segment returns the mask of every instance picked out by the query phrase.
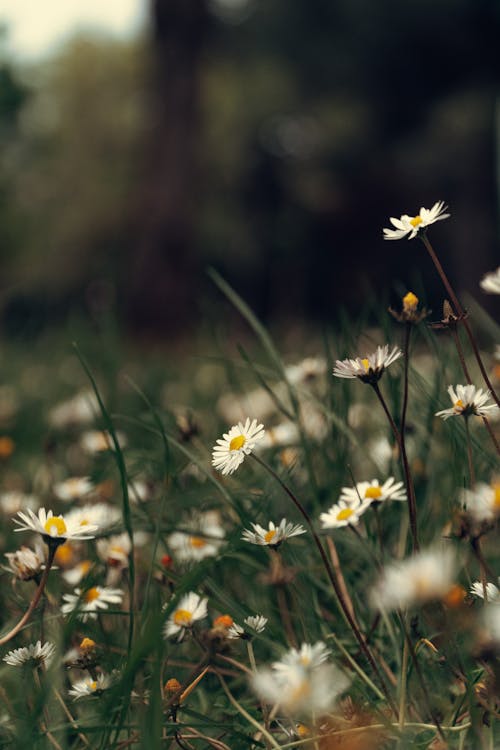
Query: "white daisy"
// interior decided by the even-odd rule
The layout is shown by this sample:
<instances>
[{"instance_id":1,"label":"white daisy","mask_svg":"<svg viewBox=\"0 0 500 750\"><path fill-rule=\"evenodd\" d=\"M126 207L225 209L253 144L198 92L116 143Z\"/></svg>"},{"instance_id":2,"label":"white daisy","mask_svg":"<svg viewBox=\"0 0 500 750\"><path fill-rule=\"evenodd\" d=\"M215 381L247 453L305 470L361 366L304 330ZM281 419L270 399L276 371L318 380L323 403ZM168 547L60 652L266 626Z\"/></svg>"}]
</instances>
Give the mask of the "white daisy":
<instances>
[{"instance_id":1,"label":"white daisy","mask_svg":"<svg viewBox=\"0 0 500 750\"><path fill-rule=\"evenodd\" d=\"M322 358L308 357L296 364L287 366L285 372L287 380L293 385L307 384L325 375L327 368L326 360Z\"/></svg>"},{"instance_id":2,"label":"white daisy","mask_svg":"<svg viewBox=\"0 0 500 750\"><path fill-rule=\"evenodd\" d=\"M476 484L472 489L462 489L460 496L460 504L474 521L480 524L484 522L489 523L495 520L500 514L500 484L489 485L481 482Z\"/></svg>"},{"instance_id":3,"label":"white daisy","mask_svg":"<svg viewBox=\"0 0 500 750\"><path fill-rule=\"evenodd\" d=\"M95 526L102 530L107 529L121 521L122 515L119 509L105 503L96 503L94 504L87 504L81 507L74 508L66 514L67 521L79 526L83 529L86 529L90 526Z\"/></svg>"},{"instance_id":4,"label":"white daisy","mask_svg":"<svg viewBox=\"0 0 500 750\"><path fill-rule=\"evenodd\" d=\"M325 663L328 653L324 644L305 645L298 651L294 648L279 661L273 663L270 669L259 669L252 679L252 687L262 700L272 704L278 704L282 710L295 716L313 713L323 714L329 711L340 693L346 689L349 683L345 675L334 665Z\"/></svg>"},{"instance_id":5,"label":"white daisy","mask_svg":"<svg viewBox=\"0 0 500 750\"><path fill-rule=\"evenodd\" d=\"M389 353L389 345L377 346L377 350L363 358L359 357L353 359L337 360L333 372L336 377L353 379L357 378L366 383L374 383L378 381L387 367L402 356L402 352L398 347L394 347Z\"/></svg>"},{"instance_id":6,"label":"white daisy","mask_svg":"<svg viewBox=\"0 0 500 750\"><path fill-rule=\"evenodd\" d=\"M448 390L453 406L448 409L438 411L435 415L441 417L445 420L454 416L461 416L468 417L471 415L486 417L494 415L498 412L498 406L495 404L488 404L490 392L477 388L473 384L463 385L458 384L454 387L450 385Z\"/></svg>"},{"instance_id":7,"label":"white daisy","mask_svg":"<svg viewBox=\"0 0 500 750\"><path fill-rule=\"evenodd\" d=\"M74 594L63 594L64 603L61 608L62 615L68 615L75 612L77 617L84 622L90 619L96 619L99 611L108 609L109 604L121 604L124 594L122 590L108 587L95 586L89 589L83 590L79 588L75 589Z\"/></svg>"},{"instance_id":8,"label":"white daisy","mask_svg":"<svg viewBox=\"0 0 500 750\"><path fill-rule=\"evenodd\" d=\"M186 524L181 524L188 530L174 532L167 539L168 548L179 562L193 562L217 555L225 537L225 531L221 524L219 514L215 511L206 511L208 512L194 514L187 520Z\"/></svg>"},{"instance_id":9,"label":"white daisy","mask_svg":"<svg viewBox=\"0 0 500 750\"><path fill-rule=\"evenodd\" d=\"M342 487L341 492L340 501L356 505L363 501L378 502L383 502L387 500L407 500L407 495L403 488L403 482L396 482L394 477L389 477L381 486L376 478L371 481L364 481L357 483L355 487Z\"/></svg>"},{"instance_id":10,"label":"white daisy","mask_svg":"<svg viewBox=\"0 0 500 750\"><path fill-rule=\"evenodd\" d=\"M95 524L83 525L68 516L64 517L62 515L54 516L52 510L46 512L44 508L40 508L37 515L29 508L25 514L21 510L17 514L21 520L14 519L14 523L18 524L19 528L14 531L33 531L41 534L46 543L61 544L67 540L83 540L95 538L92 533L99 527Z\"/></svg>"},{"instance_id":11,"label":"white daisy","mask_svg":"<svg viewBox=\"0 0 500 750\"><path fill-rule=\"evenodd\" d=\"M94 488L94 484L89 477L72 477L54 485L53 490L57 498L63 501L72 501L77 500L92 492Z\"/></svg>"},{"instance_id":12,"label":"white daisy","mask_svg":"<svg viewBox=\"0 0 500 750\"><path fill-rule=\"evenodd\" d=\"M442 200L435 203L431 209L421 208L419 213L415 216L403 215L398 219L393 217L389 219L395 229L390 229L384 228L383 232L385 240L398 240L403 238L408 235L408 239L412 239L416 237L418 233L435 222L449 218L450 214L444 213L447 208Z\"/></svg>"},{"instance_id":13,"label":"white daisy","mask_svg":"<svg viewBox=\"0 0 500 750\"><path fill-rule=\"evenodd\" d=\"M235 622L229 627L227 635L231 639L235 639L242 638L247 640L250 639L253 633L263 633L269 619L261 615L256 615L254 616L250 616L244 619L244 622L251 632L249 633L241 626Z\"/></svg>"},{"instance_id":14,"label":"white daisy","mask_svg":"<svg viewBox=\"0 0 500 750\"><path fill-rule=\"evenodd\" d=\"M486 292L492 294L500 294L500 266L494 271L486 274L483 278L480 283L481 288Z\"/></svg>"},{"instance_id":15,"label":"white daisy","mask_svg":"<svg viewBox=\"0 0 500 750\"><path fill-rule=\"evenodd\" d=\"M48 665L53 657L55 650L55 645L49 642L42 644L40 640L26 647L19 648L9 652L3 657L3 661L12 666L22 666L29 663L33 666L37 666L43 664Z\"/></svg>"},{"instance_id":16,"label":"white daisy","mask_svg":"<svg viewBox=\"0 0 500 750\"><path fill-rule=\"evenodd\" d=\"M385 610L404 609L415 604L424 604L431 601L443 599L449 592L453 585L457 566L457 562L454 552L450 548L440 549L433 548L421 551L409 558L386 567L381 577L373 590L371 598L372 604L376 609Z\"/></svg>"},{"instance_id":17,"label":"white daisy","mask_svg":"<svg viewBox=\"0 0 500 750\"><path fill-rule=\"evenodd\" d=\"M128 486L128 491L129 497L132 502L144 502L150 498L151 494L151 487L150 483L145 480L139 479L134 479Z\"/></svg>"},{"instance_id":18,"label":"white daisy","mask_svg":"<svg viewBox=\"0 0 500 750\"><path fill-rule=\"evenodd\" d=\"M489 581L486 585L486 594L488 602L495 603L500 602L500 589L494 584ZM481 581L476 581L471 585L470 592L475 597L484 599L484 590L483 585Z\"/></svg>"},{"instance_id":19,"label":"white daisy","mask_svg":"<svg viewBox=\"0 0 500 750\"><path fill-rule=\"evenodd\" d=\"M96 397L94 393L90 391L82 391L69 400L62 402L52 409L49 414L49 423L54 427L61 429L72 426L91 423L95 419L95 415L100 413L99 405Z\"/></svg>"},{"instance_id":20,"label":"white daisy","mask_svg":"<svg viewBox=\"0 0 500 750\"><path fill-rule=\"evenodd\" d=\"M277 527L274 522L270 521L267 529L258 524L250 523L253 528L253 532L246 529L243 532L241 539L250 543L263 546L277 547L284 541L289 538L306 533L306 529L301 525L288 522L283 518Z\"/></svg>"},{"instance_id":21,"label":"white daisy","mask_svg":"<svg viewBox=\"0 0 500 750\"><path fill-rule=\"evenodd\" d=\"M114 444L110 434L108 431L91 430L86 432L81 436L80 443L83 450L91 455L104 452L111 450L114 450ZM127 443L125 435L120 432L116 432L116 437L121 448L125 447Z\"/></svg>"},{"instance_id":22,"label":"white daisy","mask_svg":"<svg viewBox=\"0 0 500 750\"><path fill-rule=\"evenodd\" d=\"M356 498L357 503L351 500L347 501L341 499L339 502L331 506L329 510L320 514L320 521L323 529L340 528L350 525L357 525L361 516L369 507L372 501L371 499L360 501Z\"/></svg>"},{"instance_id":23,"label":"white daisy","mask_svg":"<svg viewBox=\"0 0 500 750\"><path fill-rule=\"evenodd\" d=\"M35 551L23 545L20 549L13 553L4 553L9 562L10 569L18 579L27 581L37 577L40 573L42 568L45 564L45 552L40 548Z\"/></svg>"},{"instance_id":24,"label":"white daisy","mask_svg":"<svg viewBox=\"0 0 500 750\"><path fill-rule=\"evenodd\" d=\"M68 693L74 700L98 694L110 687L112 680L110 675L100 673L95 679L91 676L77 682L71 688Z\"/></svg>"},{"instance_id":25,"label":"white daisy","mask_svg":"<svg viewBox=\"0 0 500 750\"><path fill-rule=\"evenodd\" d=\"M269 448L287 446L297 444L300 440L300 433L296 424L292 422L288 421L274 426L267 428L263 439L259 444L259 448L267 449Z\"/></svg>"},{"instance_id":26,"label":"white daisy","mask_svg":"<svg viewBox=\"0 0 500 750\"><path fill-rule=\"evenodd\" d=\"M126 532L97 540L96 547L98 556L110 566L123 568L128 567L128 562L131 549L131 544L129 535Z\"/></svg>"},{"instance_id":27,"label":"white daisy","mask_svg":"<svg viewBox=\"0 0 500 750\"><path fill-rule=\"evenodd\" d=\"M232 474L240 465L244 460L245 456L251 454L256 445L264 436L265 432L262 424L258 424L257 419L251 420L247 418L245 424L241 422L231 428L229 432L223 435L223 439L218 439L212 453L212 465L224 475Z\"/></svg>"},{"instance_id":28,"label":"white daisy","mask_svg":"<svg viewBox=\"0 0 500 750\"><path fill-rule=\"evenodd\" d=\"M174 635L178 635L178 640L181 640L188 629L192 628L195 622L205 618L207 614L207 598L202 598L197 594L193 592L189 592L180 599L176 607L170 615L164 627L164 637L168 638Z\"/></svg>"}]
</instances>

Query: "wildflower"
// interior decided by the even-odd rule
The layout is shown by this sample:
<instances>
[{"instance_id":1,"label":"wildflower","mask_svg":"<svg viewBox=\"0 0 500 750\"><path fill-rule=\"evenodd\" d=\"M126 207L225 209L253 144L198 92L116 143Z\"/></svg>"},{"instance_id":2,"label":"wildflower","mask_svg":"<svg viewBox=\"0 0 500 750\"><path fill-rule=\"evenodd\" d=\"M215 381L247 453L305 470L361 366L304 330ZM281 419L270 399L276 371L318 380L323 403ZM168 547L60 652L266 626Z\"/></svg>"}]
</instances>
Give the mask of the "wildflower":
<instances>
[{"instance_id":1,"label":"wildflower","mask_svg":"<svg viewBox=\"0 0 500 750\"><path fill-rule=\"evenodd\" d=\"M293 385L307 384L325 375L327 368L326 360L322 358L307 357L297 364L287 366L285 372L287 380Z\"/></svg>"},{"instance_id":2,"label":"wildflower","mask_svg":"<svg viewBox=\"0 0 500 750\"><path fill-rule=\"evenodd\" d=\"M429 315L429 311L425 308L418 310L419 298L414 293L410 291L402 298L402 308L401 312L398 312L389 307L389 312L398 322L416 324L420 322Z\"/></svg>"},{"instance_id":3,"label":"wildflower","mask_svg":"<svg viewBox=\"0 0 500 750\"><path fill-rule=\"evenodd\" d=\"M213 628L223 630L227 630L233 626L234 622L232 617L226 613L215 618L213 622Z\"/></svg>"},{"instance_id":4,"label":"wildflower","mask_svg":"<svg viewBox=\"0 0 500 750\"><path fill-rule=\"evenodd\" d=\"M244 530L241 539L253 544L275 548L281 545L283 541L289 538L306 533L306 529L301 525L288 522L283 518L278 526L275 526L274 522L270 521L267 530L258 524L250 523L255 531Z\"/></svg>"},{"instance_id":5,"label":"wildflower","mask_svg":"<svg viewBox=\"0 0 500 750\"><path fill-rule=\"evenodd\" d=\"M91 430L84 433L81 438L80 443L81 447L86 453L93 454L101 453L110 450L114 450L114 444L111 436L108 431ZM126 446L126 438L123 433L119 432L115 433L119 444L122 448Z\"/></svg>"},{"instance_id":6,"label":"wildflower","mask_svg":"<svg viewBox=\"0 0 500 750\"><path fill-rule=\"evenodd\" d=\"M69 400L62 402L52 409L49 415L49 423L54 427L61 429L75 425L91 423L99 412L99 405L96 397L94 393L90 391L82 391Z\"/></svg>"},{"instance_id":7,"label":"wildflower","mask_svg":"<svg viewBox=\"0 0 500 750\"><path fill-rule=\"evenodd\" d=\"M108 608L109 604L120 604L123 598L123 591L119 589L97 586L84 590L77 588L75 589L73 594L63 594L64 603L61 608L62 614L68 615L76 611L76 615L83 623L91 619L97 619L97 613Z\"/></svg>"},{"instance_id":8,"label":"wildflower","mask_svg":"<svg viewBox=\"0 0 500 750\"><path fill-rule=\"evenodd\" d=\"M489 581L486 585L486 597L489 602L496 603L500 603L500 589L494 584ZM471 585L470 592L475 597L484 599L484 589L483 585L481 581L476 581Z\"/></svg>"},{"instance_id":9,"label":"wildflower","mask_svg":"<svg viewBox=\"0 0 500 750\"><path fill-rule=\"evenodd\" d=\"M75 565L75 566L63 572L62 575L63 578L69 585L74 586L78 585L89 573L92 567L92 562L89 560L83 560Z\"/></svg>"},{"instance_id":10,"label":"wildflower","mask_svg":"<svg viewBox=\"0 0 500 750\"><path fill-rule=\"evenodd\" d=\"M46 512L44 508L40 508L37 515L29 508L26 514L19 510L18 515L21 520L14 519L14 523L18 524L19 528L14 531L33 531L41 534L43 539L47 544L58 545L63 543L68 540L84 540L93 538L92 532L96 530L98 526L94 524L83 525L68 516L65 519L62 515L54 516L52 510Z\"/></svg>"},{"instance_id":11,"label":"wildflower","mask_svg":"<svg viewBox=\"0 0 500 750\"><path fill-rule=\"evenodd\" d=\"M18 579L26 581L31 580L38 577L42 568L45 564L45 555L42 549L33 550L23 545L20 549L13 553L5 553L9 563L10 569Z\"/></svg>"},{"instance_id":12,"label":"wildflower","mask_svg":"<svg viewBox=\"0 0 500 750\"><path fill-rule=\"evenodd\" d=\"M167 541L168 547L179 562L193 562L217 555L225 537L225 531L220 522L219 514L215 511L195 514L187 521L186 526L189 531L177 531L170 535Z\"/></svg>"},{"instance_id":13,"label":"wildflower","mask_svg":"<svg viewBox=\"0 0 500 750\"><path fill-rule=\"evenodd\" d=\"M104 503L96 503L94 504L87 504L81 507L72 509L66 516L67 520L84 528L95 525L101 530L107 529L117 523L121 518L121 513L119 509Z\"/></svg>"},{"instance_id":14,"label":"wildflower","mask_svg":"<svg viewBox=\"0 0 500 750\"><path fill-rule=\"evenodd\" d=\"M385 569L372 594L372 605L379 610L387 610L402 609L415 604L422 604L445 597L453 586L456 567L456 560L453 551L449 549L429 549L420 552L405 560L392 564Z\"/></svg>"},{"instance_id":15,"label":"wildflower","mask_svg":"<svg viewBox=\"0 0 500 750\"><path fill-rule=\"evenodd\" d=\"M93 695L98 695L103 691L109 688L112 681L109 675L101 673L95 679L91 676L76 682L68 692L68 694L75 700Z\"/></svg>"},{"instance_id":16,"label":"wildflower","mask_svg":"<svg viewBox=\"0 0 500 750\"><path fill-rule=\"evenodd\" d=\"M389 347L387 344L382 347L378 346L376 351L368 355L364 358L358 357L354 359L337 360L333 372L336 377L353 379L358 377L363 383L373 384L377 383L386 368L400 357L402 356L402 352L398 347L394 347L389 354Z\"/></svg>"},{"instance_id":17,"label":"wildflower","mask_svg":"<svg viewBox=\"0 0 500 750\"><path fill-rule=\"evenodd\" d=\"M326 663L328 652L323 643L312 645L304 643L299 652L294 648L279 661L274 662L269 669L258 670L252 680L252 686L261 699L269 703L278 704L283 711L295 715L315 713L324 713L330 710L335 700L348 687L348 681L344 674L334 665Z\"/></svg>"},{"instance_id":18,"label":"wildflower","mask_svg":"<svg viewBox=\"0 0 500 750\"><path fill-rule=\"evenodd\" d=\"M207 598L202 598L197 594L193 592L189 592L180 599L177 606L171 614L164 627L164 637L167 638L178 633L178 640L182 639L188 629L192 628L195 622L205 618L207 614Z\"/></svg>"},{"instance_id":19,"label":"wildflower","mask_svg":"<svg viewBox=\"0 0 500 750\"><path fill-rule=\"evenodd\" d=\"M79 649L82 654L87 657L95 652L96 648L96 644L94 640L85 636L79 644Z\"/></svg>"},{"instance_id":20,"label":"wildflower","mask_svg":"<svg viewBox=\"0 0 500 750\"><path fill-rule=\"evenodd\" d=\"M371 499L360 502L358 499L356 504L350 500L348 501L342 499L336 504L332 505L328 511L320 514L320 521L324 529L344 527L350 525L357 525L361 516L368 508L372 501Z\"/></svg>"},{"instance_id":21,"label":"wildflower","mask_svg":"<svg viewBox=\"0 0 500 750\"><path fill-rule=\"evenodd\" d=\"M49 642L42 644L39 639L35 644L30 644L29 646L16 649L7 653L2 660L11 666L22 666L29 663L33 666L48 665L53 657L55 650L55 645Z\"/></svg>"},{"instance_id":22,"label":"wildflower","mask_svg":"<svg viewBox=\"0 0 500 750\"><path fill-rule=\"evenodd\" d=\"M472 489L462 489L460 500L465 512L471 517L473 521L479 524L493 522L500 513L500 484L489 485L482 482L476 484Z\"/></svg>"},{"instance_id":23,"label":"wildflower","mask_svg":"<svg viewBox=\"0 0 500 750\"><path fill-rule=\"evenodd\" d=\"M288 446L298 443L300 439L300 433L296 424L292 422L287 421L266 429L265 435L259 447L266 449L275 447Z\"/></svg>"},{"instance_id":24,"label":"wildflower","mask_svg":"<svg viewBox=\"0 0 500 750\"><path fill-rule=\"evenodd\" d=\"M244 619L244 624L249 628L252 633L248 633L243 627L236 623L234 623L228 630L228 637L231 639L236 639L241 638L247 640L251 638L253 633L261 633L264 631L269 619L261 615L253 615L255 616L250 616Z\"/></svg>"},{"instance_id":25,"label":"wildflower","mask_svg":"<svg viewBox=\"0 0 500 750\"><path fill-rule=\"evenodd\" d=\"M241 422L231 428L229 432L223 435L223 439L218 439L216 444L213 449L212 458L212 465L224 475L232 474L240 465L244 460L245 456L251 454L256 445L264 436L264 429L262 424L258 424L255 418L251 423L249 418L247 418L245 424Z\"/></svg>"},{"instance_id":26,"label":"wildflower","mask_svg":"<svg viewBox=\"0 0 500 750\"><path fill-rule=\"evenodd\" d=\"M72 477L55 484L53 490L57 498L63 501L71 501L79 499L93 491L94 485L89 477Z\"/></svg>"},{"instance_id":27,"label":"wildflower","mask_svg":"<svg viewBox=\"0 0 500 750\"><path fill-rule=\"evenodd\" d=\"M461 416L468 417L472 415L486 417L498 411L498 406L495 404L487 404L490 392L475 387L474 385L469 384L467 385L448 386L448 391L453 405L451 408L439 411L435 415L441 417L445 420L454 416Z\"/></svg>"},{"instance_id":28,"label":"wildflower","mask_svg":"<svg viewBox=\"0 0 500 750\"><path fill-rule=\"evenodd\" d=\"M500 266L494 271L486 274L483 278L480 283L481 288L486 292L492 294L500 294Z\"/></svg>"},{"instance_id":29,"label":"wildflower","mask_svg":"<svg viewBox=\"0 0 500 750\"><path fill-rule=\"evenodd\" d=\"M407 234L409 239L413 239L427 227L436 222L444 219L449 218L450 214L444 213L447 209L443 201L437 201L431 209L421 208L419 214L413 217L407 215L403 215L398 219L391 216L390 221L395 229L391 229L383 228L384 239L389 240L398 240L404 238Z\"/></svg>"},{"instance_id":30,"label":"wildflower","mask_svg":"<svg viewBox=\"0 0 500 750\"><path fill-rule=\"evenodd\" d=\"M111 566L123 568L128 567L128 560L131 550L131 544L129 535L124 532L122 534L100 539L96 542L97 553L101 560Z\"/></svg>"},{"instance_id":31,"label":"wildflower","mask_svg":"<svg viewBox=\"0 0 500 750\"><path fill-rule=\"evenodd\" d=\"M340 501L356 505L365 501L372 503L383 502L387 500L407 500L407 495L403 489L403 482L396 482L394 477L389 477L381 486L378 480L374 478L371 482L365 481L357 483L355 487L342 487Z\"/></svg>"}]
</instances>

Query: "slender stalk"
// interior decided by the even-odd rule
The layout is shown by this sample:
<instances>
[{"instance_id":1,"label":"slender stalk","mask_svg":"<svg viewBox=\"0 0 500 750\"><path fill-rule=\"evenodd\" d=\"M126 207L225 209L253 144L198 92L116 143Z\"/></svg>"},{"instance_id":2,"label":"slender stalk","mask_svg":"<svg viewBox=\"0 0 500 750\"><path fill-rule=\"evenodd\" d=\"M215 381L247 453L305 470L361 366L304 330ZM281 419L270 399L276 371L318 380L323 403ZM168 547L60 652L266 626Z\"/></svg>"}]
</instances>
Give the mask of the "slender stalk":
<instances>
[{"instance_id":1,"label":"slender stalk","mask_svg":"<svg viewBox=\"0 0 500 750\"><path fill-rule=\"evenodd\" d=\"M369 662L380 683L386 699L397 717L397 709L371 651L367 644L365 639L351 613L344 598L343 593L336 578L322 543L316 531L309 515L298 499L273 469L255 454L251 454L252 458L264 468L275 479L290 498L306 522L311 532L313 539L318 550L330 582L336 595L339 604L347 622L351 629L363 653Z\"/></svg>"},{"instance_id":2,"label":"slender stalk","mask_svg":"<svg viewBox=\"0 0 500 750\"><path fill-rule=\"evenodd\" d=\"M377 383L372 383L372 387L387 417L400 451L402 461L408 500L408 507L410 523L410 527L414 551L419 551L416 509L416 501L415 492L408 461L404 439L402 439L402 435L398 429Z\"/></svg>"},{"instance_id":3,"label":"slender stalk","mask_svg":"<svg viewBox=\"0 0 500 750\"><path fill-rule=\"evenodd\" d=\"M490 391L493 398L500 408L500 400L495 391L488 376L480 355L478 347L471 328L463 309L450 283L438 258L426 234L424 232L420 237L430 256L434 264L460 319L463 323L477 362L485 383Z\"/></svg>"},{"instance_id":4,"label":"slender stalk","mask_svg":"<svg viewBox=\"0 0 500 750\"><path fill-rule=\"evenodd\" d=\"M402 659L401 670L400 689L399 712L399 728L401 732L403 732L405 723L405 713L407 693L407 680L408 662L409 652L407 640L408 639L404 638Z\"/></svg>"},{"instance_id":5,"label":"slender stalk","mask_svg":"<svg viewBox=\"0 0 500 750\"><path fill-rule=\"evenodd\" d=\"M53 562L57 546L53 544L49 544L49 550L48 557L45 569L41 578L40 583L28 608L23 616L15 626L4 636L0 640L0 646L2 646L13 638L24 626L27 623L40 600L44 591Z\"/></svg>"},{"instance_id":6,"label":"slender stalk","mask_svg":"<svg viewBox=\"0 0 500 750\"><path fill-rule=\"evenodd\" d=\"M470 485L471 489L475 486L476 480L473 459L471 438L470 435L469 418L467 415L465 418L465 426L466 436L467 452L469 472L470 481Z\"/></svg>"},{"instance_id":7,"label":"slender stalk","mask_svg":"<svg viewBox=\"0 0 500 750\"><path fill-rule=\"evenodd\" d=\"M222 675L217 672L216 673L225 693L233 707L251 724L255 727L273 748L281 749L280 747L272 735L248 713L234 697L231 693Z\"/></svg>"},{"instance_id":8,"label":"slender stalk","mask_svg":"<svg viewBox=\"0 0 500 750\"><path fill-rule=\"evenodd\" d=\"M344 577L341 569L340 562L336 547L334 541L330 536L326 540L329 551L331 560L335 574L345 600L346 605L354 620L355 616L354 607L346 585Z\"/></svg>"}]
</instances>

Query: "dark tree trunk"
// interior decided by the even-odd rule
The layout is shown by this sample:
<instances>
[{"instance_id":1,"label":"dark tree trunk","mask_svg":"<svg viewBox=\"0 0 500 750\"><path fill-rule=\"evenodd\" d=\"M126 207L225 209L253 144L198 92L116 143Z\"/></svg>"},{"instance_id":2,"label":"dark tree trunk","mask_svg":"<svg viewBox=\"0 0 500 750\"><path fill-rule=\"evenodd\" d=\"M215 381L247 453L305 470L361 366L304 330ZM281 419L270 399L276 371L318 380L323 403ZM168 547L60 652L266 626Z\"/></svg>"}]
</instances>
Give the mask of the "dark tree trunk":
<instances>
[{"instance_id":1,"label":"dark tree trunk","mask_svg":"<svg viewBox=\"0 0 500 750\"><path fill-rule=\"evenodd\" d=\"M127 303L130 321L134 328L154 334L159 331L180 336L188 330L193 321L196 309L193 302L199 277L195 249L196 206L198 186L198 150L200 126L199 103L199 68L208 19L206 0L152 0L153 39L149 125L144 146L145 157L142 179L138 187L137 210L132 231L132 258L129 268Z\"/></svg>"}]
</instances>

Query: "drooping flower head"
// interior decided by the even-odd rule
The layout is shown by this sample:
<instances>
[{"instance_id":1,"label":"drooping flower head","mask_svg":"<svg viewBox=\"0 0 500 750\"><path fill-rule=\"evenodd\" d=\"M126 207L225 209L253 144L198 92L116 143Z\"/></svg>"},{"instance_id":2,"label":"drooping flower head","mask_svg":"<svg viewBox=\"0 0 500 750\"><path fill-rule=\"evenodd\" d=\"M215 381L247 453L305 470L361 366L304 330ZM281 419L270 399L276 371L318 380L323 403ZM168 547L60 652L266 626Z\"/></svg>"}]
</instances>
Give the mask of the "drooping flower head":
<instances>
[{"instance_id":1,"label":"drooping flower head","mask_svg":"<svg viewBox=\"0 0 500 750\"><path fill-rule=\"evenodd\" d=\"M277 527L274 522L270 521L267 529L257 524L251 523L254 532L244 529L241 539L250 543L263 546L268 546L276 548L282 544L288 538L306 533L306 529L301 525L288 522L283 518Z\"/></svg>"},{"instance_id":2,"label":"drooping flower head","mask_svg":"<svg viewBox=\"0 0 500 750\"><path fill-rule=\"evenodd\" d=\"M83 525L77 521L61 515L55 517L52 510L46 512L45 508L40 508L37 515L29 508L25 514L21 511L18 512L19 519L14 519L14 521L19 527L14 531L33 531L41 534L45 542L50 545L58 545L63 543L68 540L85 540L94 538L93 532L97 530L98 526L94 524Z\"/></svg>"},{"instance_id":3,"label":"drooping flower head","mask_svg":"<svg viewBox=\"0 0 500 750\"><path fill-rule=\"evenodd\" d=\"M408 239L412 239L429 226L435 222L449 218L450 214L444 212L447 208L443 201L437 201L430 210L422 207L416 216L402 215L399 219L391 216L390 221L394 229L384 228L383 232L385 240L398 240L407 236Z\"/></svg>"},{"instance_id":4,"label":"drooping flower head","mask_svg":"<svg viewBox=\"0 0 500 750\"><path fill-rule=\"evenodd\" d=\"M492 294L500 294L500 266L494 271L486 274L483 278L480 283L481 288L487 293Z\"/></svg>"},{"instance_id":5,"label":"drooping flower head","mask_svg":"<svg viewBox=\"0 0 500 750\"><path fill-rule=\"evenodd\" d=\"M263 425L258 423L256 419L251 421L247 418L245 424L241 422L231 428L228 433L224 434L222 439L218 439L212 453L212 465L224 475L232 474L241 464L247 455L251 454L259 440L261 440L265 434Z\"/></svg>"},{"instance_id":6,"label":"drooping flower head","mask_svg":"<svg viewBox=\"0 0 500 750\"><path fill-rule=\"evenodd\" d=\"M365 383L372 384L376 383L381 378L384 371L388 366L402 356L402 352L398 347L394 347L389 353L389 345L378 346L376 351L363 358L359 357L353 359L337 360L333 372L334 376L342 378L358 379Z\"/></svg>"},{"instance_id":7,"label":"drooping flower head","mask_svg":"<svg viewBox=\"0 0 500 750\"><path fill-rule=\"evenodd\" d=\"M435 414L446 420L451 417L458 416L468 417L472 415L484 417L495 416L498 412L498 406L495 404L488 404L490 392L476 387L472 384L464 385L459 384L454 387L450 385L448 390L453 406L447 409L439 411Z\"/></svg>"},{"instance_id":8,"label":"drooping flower head","mask_svg":"<svg viewBox=\"0 0 500 750\"><path fill-rule=\"evenodd\" d=\"M33 550L23 545L20 549L12 553L5 553L11 570L18 579L26 581L31 580L39 575L45 563L45 555L42 549ZM40 547L44 546L40 542Z\"/></svg>"},{"instance_id":9,"label":"drooping flower head","mask_svg":"<svg viewBox=\"0 0 500 750\"><path fill-rule=\"evenodd\" d=\"M196 621L206 618L208 598L203 598L194 592L189 592L180 599L176 607L170 615L164 627L164 637L168 638L174 635L178 635L178 641L183 638L187 630L191 629Z\"/></svg>"},{"instance_id":10,"label":"drooping flower head","mask_svg":"<svg viewBox=\"0 0 500 750\"><path fill-rule=\"evenodd\" d=\"M35 644L30 644L29 646L16 649L7 653L2 660L11 666L22 666L26 664L33 666L48 665L53 657L55 650L55 645L49 642L42 643L39 639Z\"/></svg>"}]
</instances>

